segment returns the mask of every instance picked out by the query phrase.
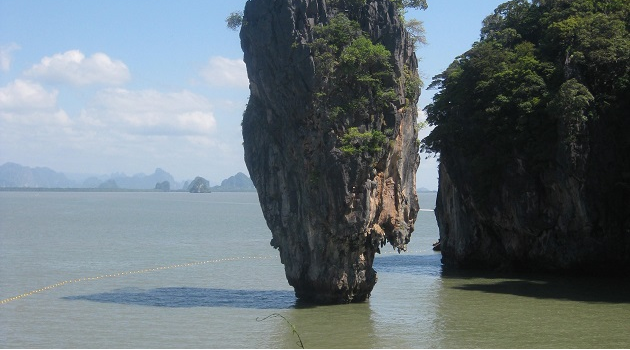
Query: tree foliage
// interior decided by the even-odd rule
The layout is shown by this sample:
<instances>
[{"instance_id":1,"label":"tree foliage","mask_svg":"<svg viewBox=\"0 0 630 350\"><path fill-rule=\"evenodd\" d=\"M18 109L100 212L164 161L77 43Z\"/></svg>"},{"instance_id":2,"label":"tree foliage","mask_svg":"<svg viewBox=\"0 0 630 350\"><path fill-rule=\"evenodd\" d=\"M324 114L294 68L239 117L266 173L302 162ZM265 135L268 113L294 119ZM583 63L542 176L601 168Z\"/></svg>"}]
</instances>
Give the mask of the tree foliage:
<instances>
[{"instance_id":1,"label":"tree foliage","mask_svg":"<svg viewBox=\"0 0 630 350\"><path fill-rule=\"evenodd\" d=\"M316 38L310 46L314 53L316 69L320 84L317 105L323 112L329 115L334 119L340 115L360 117L379 114L397 97L389 81L393 73L393 68L390 62L391 53L381 44L374 44L361 30L358 23L349 19L344 14L338 14L330 20L329 24L315 28L315 34Z\"/></svg>"},{"instance_id":2,"label":"tree foliage","mask_svg":"<svg viewBox=\"0 0 630 350\"><path fill-rule=\"evenodd\" d=\"M471 49L460 56L443 72L435 77L430 87L439 89L432 102L426 109L429 123L435 127L431 134L423 140L423 150L467 158L472 167L471 172L492 179L491 174L509 159L520 159L528 171L535 172L554 160L556 147L563 142L574 142L589 122L603 116L610 118L628 118L627 109L630 96L630 2L623 0L512 0L501 5L484 20L480 39Z\"/></svg>"},{"instance_id":3,"label":"tree foliage","mask_svg":"<svg viewBox=\"0 0 630 350\"><path fill-rule=\"evenodd\" d=\"M405 27L410 36L413 43L416 47L420 45L425 45L426 43L425 29L422 21L415 19L410 19L405 21Z\"/></svg>"},{"instance_id":4,"label":"tree foliage","mask_svg":"<svg viewBox=\"0 0 630 350\"><path fill-rule=\"evenodd\" d=\"M226 24L228 28L235 31L239 29L243 24L244 20L244 15L243 11L235 11L237 12L232 12L226 19Z\"/></svg>"},{"instance_id":5,"label":"tree foliage","mask_svg":"<svg viewBox=\"0 0 630 350\"><path fill-rule=\"evenodd\" d=\"M422 21L415 19L409 19L405 18L406 13L408 8L426 10L428 7L426 0L394 0L392 1L398 10L399 16L415 47L426 44L425 29Z\"/></svg>"},{"instance_id":6,"label":"tree foliage","mask_svg":"<svg viewBox=\"0 0 630 350\"><path fill-rule=\"evenodd\" d=\"M395 0L391 1L400 9L409 8L413 8L425 10L429 7L428 6L426 0Z\"/></svg>"},{"instance_id":7,"label":"tree foliage","mask_svg":"<svg viewBox=\"0 0 630 350\"><path fill-rule=\"evenodd\" d=\"M367 153L371 155L374 155L382 151L383 146L387 144L388 140L387 136L382 132L375 130L363 132L360 132L357 127L351 127L343 136L341 150L344 154L353 155L360 153Z\"/></svg>"},{"instance_id":8,"label":"tree foliage","mask_svg":"<svg viewBox=\"0 0 630 350\"><path fill-rule=\"evenodd\" d=\"M331 126L339 135L340 148L345 155L359 154L372 157L380 153L381 149L389 143L383 141L393 136L393 131L388 135L382 132L382 128L392 128L385 119L385 114L389 115L400 102L396 87L401 87L409 105L416 102L421 82L416 73L407 68L402 72L402 76L397 78L394 69L391 51L381 44L373 42L361 29L359 23L349 18L343 13L338 13L324 25L317 26L314 31L314 40L309 45L314 58L317 85L314 105L319 114L327 117ZM361 132L356 128L360 123L367 128ZM387 117L390 124L394 122L393 118Z\"/></svg>"}]
</instances>

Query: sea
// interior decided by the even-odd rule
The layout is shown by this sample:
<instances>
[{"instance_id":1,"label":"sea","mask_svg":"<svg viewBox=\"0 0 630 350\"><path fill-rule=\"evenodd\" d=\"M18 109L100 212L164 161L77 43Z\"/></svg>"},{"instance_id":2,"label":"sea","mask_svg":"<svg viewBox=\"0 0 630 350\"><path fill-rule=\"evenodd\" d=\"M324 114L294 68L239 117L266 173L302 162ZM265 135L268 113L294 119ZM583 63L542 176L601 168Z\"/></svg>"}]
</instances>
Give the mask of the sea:
<instances>
[{"instance_id":1,"label":"sea","mask_svg":"<svg viewBox=\"0 0 630 350\"><path fill-rule=\"evenodd\" d=\"M270 246L271 233L265 223L256 193L106 192L0 192L0 348L503 348L630 348L630 290L627 275L616 278L568 277L453 271L442 266L440 253L431 249L439 234L434 214L436 193L419 193L421 207L407 252L399 253L388 246L374 260L379 279L368 302L347 305L313 306L299 302L287 282L277 251Z\"/></svg>"}]
</instances>

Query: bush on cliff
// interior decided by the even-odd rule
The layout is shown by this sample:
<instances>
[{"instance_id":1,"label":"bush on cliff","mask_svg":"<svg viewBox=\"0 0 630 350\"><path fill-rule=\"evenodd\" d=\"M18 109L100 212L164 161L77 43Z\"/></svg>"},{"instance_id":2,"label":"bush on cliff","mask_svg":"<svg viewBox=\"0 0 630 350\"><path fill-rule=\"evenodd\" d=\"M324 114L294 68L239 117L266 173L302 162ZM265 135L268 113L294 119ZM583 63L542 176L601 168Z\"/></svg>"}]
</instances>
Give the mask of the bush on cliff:
<instances>
[{"instance_id":1,"label":"bush on cliff","mask_svg":"<svg viewBox=\"0 0 630 350\"><path fill-rule=\"evenodd\" d=\"M314 54L320 84L316 104L319 109L336 122L338 116L346 114L357 116L380 114L397 96L387 80L393 73L393 67L389 61L391 54L383 45L374 43L363 34L358 23L349 19L344 14L338 14L330 20L329 24L315 28L316 39L310 46Z\"/></svg>"},{"instance_id":2,"label":"bush on cliff","mask_svg":"<svg viewBox=\"0 0 630 350\"><path fill-rule=\"evenodd\" d=\"M342 138L342 145L341 150L344 154L349 155L362 154L366 153L372 156L382 151L383 146L387 144L387 136L381 132L376 130L364 132L360 132L357 127L351 127L348 131Z\"/></svg>"},{"instance_id":3,"label":"bush on cliff","mask_svg":"<svg viewBox=\"0 0 630 350\"><path fill-rule=\"evenodd\" d=\"M613 0L561 0L539 1L513 0L499 6L492 15L485 18L480 41L453 62L444 72L435 77L430 87L440 89L426 109L429 123L435 127L431 134L423 140L424 151L440 152L442 161L448 162L454 159L466 159L472 182L479 193L487 193L496 185L506 164L515 160L534 177L557 162L559 152L575 152L588 136L589 125L598 120L607 127L615 138L627 131L630 88L630 2ZM614 145L622 155L628 150L630 138L625 135Z\"/></svg>"}]
</instances>

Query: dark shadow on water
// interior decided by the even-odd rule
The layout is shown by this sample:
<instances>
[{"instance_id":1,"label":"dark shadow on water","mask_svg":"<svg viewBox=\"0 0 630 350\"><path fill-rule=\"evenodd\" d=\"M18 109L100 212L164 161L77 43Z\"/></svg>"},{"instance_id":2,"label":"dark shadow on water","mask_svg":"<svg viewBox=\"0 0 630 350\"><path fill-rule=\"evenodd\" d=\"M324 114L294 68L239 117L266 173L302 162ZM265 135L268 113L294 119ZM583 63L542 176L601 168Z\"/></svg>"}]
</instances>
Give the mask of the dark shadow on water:
<instances>
[{"instance_id":1,"label":"dark shadow on water","mask_svg":"<svg viewBox=\"0 0 630 350\"><path fill-rule=\"evenodd\" d=\"M594 303L608 303L615 304L630 303L630 280L626 277L621 276L617 278L608 277L543 274L527 273L507 273L460 270L445 268L442 275L444 285L454 289L499 294L506 294L541 299L552 299Z\"/></svg>"},{"instance_id":2,"label":"dark shadow on water","mask_svg":"<svg viewBox=\"0 0 630 350\"><path fill-rule=\"evenodd\" d=\"M299 306L293 291L275 290L241 290L206 288L178 287L166 287L145 290L137 288L130 288L118 289L108 292L87 295L69 296L61 298L67 300L82 300L96 302L159 307L178 308L207 307L223 307L253 309L285 309L294 308Z\"/></svg>"},{"instance_id":3,"label":"dark shadow on water","mask_svg":"<svg viewBox=\"0 0 630 350\"><path fill-rule=\"evenodd\" d=\"M441 258L441 254L417 255L410 255L403 253L400 254L384 256L376 255L373 266L377 273L396 273L439 277L442 271Z\"/></svg>"},{"instance_id":4,"label":"dark shadow on water","mask_svg":"<svg viewBox=\"0 0 630 350\"><path fill-rule=\"evenodd\" d=\"M443 287L461 290L510 295L542 299L552 299L584 302L617 304L630 303L630 278L624 275L613 277L608 276L604 277L589 275L566 275L520 272L505 272L459 269L443 266L441 262L442 254L414 255L408 255L403 253L395 255L376 256L373 266L377 273L396 273L439 278L443 281Z\"/></svg>"}]
</instances>

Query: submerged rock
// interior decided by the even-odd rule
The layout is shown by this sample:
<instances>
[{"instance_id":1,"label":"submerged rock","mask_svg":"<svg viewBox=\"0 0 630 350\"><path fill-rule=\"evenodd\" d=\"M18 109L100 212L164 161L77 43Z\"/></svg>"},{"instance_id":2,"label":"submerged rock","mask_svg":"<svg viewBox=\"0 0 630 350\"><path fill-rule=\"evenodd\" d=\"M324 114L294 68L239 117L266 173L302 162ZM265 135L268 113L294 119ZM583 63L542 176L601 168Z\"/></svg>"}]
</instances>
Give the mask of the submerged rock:
<instances>
[{"instance_id":1,"label":"submerged rock","mask_svg":"<svg viewBox=\"0 0 630 350\"><path fill-rule=\"evenodd\" d=\"M249 78L251 95L243 119L245 161L258 193L265 218L272 233L271 245L279 250L288 281L299 298L320 303L347 303L367 300L376 282L376 273L372 267L374 256L388 241L396 249L405 250L411 234L418 209L414 177L419 163L417 132L417 102L419 94L417 64L412 43L402 25L396 7L387 0L369 1L364 5L341 5L347 2L316 0L253 0L247 2L240 36ZM387 60L351 74L342 75L363 65L339 54L350 46L357 49L368 48ZM351 35L341 44L333 37L327 37L324 28L333 22L351 27L358 22L359 31L338 31ZM367 73L363 81L355 77Z\"/></svg>"}]
</instances>

